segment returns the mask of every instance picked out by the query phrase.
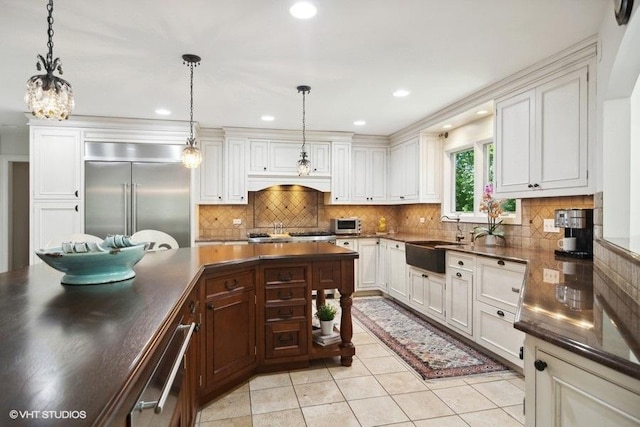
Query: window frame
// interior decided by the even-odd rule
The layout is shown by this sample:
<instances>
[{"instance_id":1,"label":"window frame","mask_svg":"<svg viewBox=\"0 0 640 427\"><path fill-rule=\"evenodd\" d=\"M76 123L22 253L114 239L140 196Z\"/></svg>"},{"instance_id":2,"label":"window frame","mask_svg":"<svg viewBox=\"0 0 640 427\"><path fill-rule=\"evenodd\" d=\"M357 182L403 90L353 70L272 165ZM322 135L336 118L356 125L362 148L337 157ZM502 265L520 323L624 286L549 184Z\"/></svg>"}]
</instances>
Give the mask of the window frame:
<instances>
[{"instance_id":1,"label":"window frame","mask_svg":"<svg viewBox=\"0 0 640 427\"><path fill-rule=\"evenodd\" d=\"M485 146L491 143L495 143L495 139L492 137L461 144L456 144L455 147L444 148L443 153L444 158L443 165L443 196L441 206L441 215L449 217L453 219L442 218L442 221L453 221L459 217L461 222L470 223L487 223L487 214L479 211L479 206L484 190L484 181L488 176L488 165L485 158ZM454 211L455 203L455 154L470 149L474 149L474 212L463 213ZM521 225L522 221L521 199L516 199L516 210L513 214L502 215L503 224ZM495 163L494 165L494 179L495 177ZM494 147L494 157L495 155L495 145Z\"/></svg>"}]
</instances>

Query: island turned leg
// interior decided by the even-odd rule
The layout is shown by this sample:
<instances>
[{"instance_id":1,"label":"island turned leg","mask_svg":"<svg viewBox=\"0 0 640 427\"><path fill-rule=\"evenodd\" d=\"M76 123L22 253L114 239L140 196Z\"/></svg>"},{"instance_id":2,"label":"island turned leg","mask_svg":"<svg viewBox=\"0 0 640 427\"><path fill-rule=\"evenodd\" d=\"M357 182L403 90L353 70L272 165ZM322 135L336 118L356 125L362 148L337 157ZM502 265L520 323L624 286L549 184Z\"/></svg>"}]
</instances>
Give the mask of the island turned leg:
<instances>
[{"instance_id":1,"label":"island turned leg","mask_svg":"<svg viewBox=\"0 0 640 427\"><path fill-rule=\"evenodd\" d=\"M355 347L351 341L353 333L351 310L352 302L351 293L347 294L341 294L340 300L341 312L341 316L340 331L342 343L340 344L341 350L341 364L344 366L351 366L353 357L355 353Z\"/></svg>"},{"instance_id":2,"label":"island turned leg","mask_svg":"<svg viewBox=\"0 0 640 427\"><path fill-rule=\"evenodd\" d=\"M321 306L325 304L325 294L324 289L317 289L316 292L316 310Z\"/></svg>"}]
</instances>

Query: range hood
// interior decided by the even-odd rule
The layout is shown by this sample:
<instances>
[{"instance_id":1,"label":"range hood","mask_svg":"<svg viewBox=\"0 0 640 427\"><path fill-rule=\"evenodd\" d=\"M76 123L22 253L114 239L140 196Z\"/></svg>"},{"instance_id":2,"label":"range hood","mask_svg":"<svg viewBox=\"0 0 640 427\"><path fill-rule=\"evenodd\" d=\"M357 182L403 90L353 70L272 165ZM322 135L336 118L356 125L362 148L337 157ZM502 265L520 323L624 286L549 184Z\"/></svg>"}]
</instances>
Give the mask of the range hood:
<instances>
[{"instance_id":1,"label":"range hood","mask_svg":"<svg viewBox=\"0 0 640 427\"><path fill-rule=\"evenodd\" d=\"M317 176L311 175L302 177L298 176L282 175L278 176L272 175L249 175L248 178L247 185L248 191L258 191L263 190L269 187L283 185L297 185L314 189L321 192L331 192L331 178L327 176Z\"/></svg>"}]
</instances>

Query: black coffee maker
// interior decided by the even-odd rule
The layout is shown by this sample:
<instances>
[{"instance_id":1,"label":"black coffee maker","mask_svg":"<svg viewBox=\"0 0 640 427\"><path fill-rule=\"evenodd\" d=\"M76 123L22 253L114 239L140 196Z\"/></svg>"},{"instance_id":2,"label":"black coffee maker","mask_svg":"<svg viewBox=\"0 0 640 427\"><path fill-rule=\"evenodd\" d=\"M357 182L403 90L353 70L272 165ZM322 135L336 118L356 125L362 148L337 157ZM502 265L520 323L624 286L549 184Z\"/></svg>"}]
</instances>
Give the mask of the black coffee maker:
<instances>
[{"instance_id":1,"label":"black coffee maker","mask_svg":"<svg viewBox=\"0 0 640 427\"><path fill-rule=\"evenodd\" d=\"M556 249L554 254L575 258L589 259L593 257L593 209L557 209L555 213L554 223L556 227L564 228L564 234L565 238L573 237L576 238L576 245L575 250L568 251L561 249Z\"/></svg>"}]
</instances>

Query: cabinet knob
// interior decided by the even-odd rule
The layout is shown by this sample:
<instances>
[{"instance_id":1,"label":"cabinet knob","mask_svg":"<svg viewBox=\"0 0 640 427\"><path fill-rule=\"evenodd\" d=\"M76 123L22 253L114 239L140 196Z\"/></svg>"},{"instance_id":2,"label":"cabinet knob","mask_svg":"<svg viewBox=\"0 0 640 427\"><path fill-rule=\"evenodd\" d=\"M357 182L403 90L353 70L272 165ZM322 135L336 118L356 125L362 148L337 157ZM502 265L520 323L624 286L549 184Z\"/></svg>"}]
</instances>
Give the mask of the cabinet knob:
<instances>
[{"instance_id":1,"label":"cabinet knob","mask_svg":"<svg viewBox=\"0 0 640 427\"><path fill-rule=\"evenodd\" d=\"M221 200L222 200L222 196L218 196L218 199Z\"/></svg>"},{"instance_id":2,"label":"cabinet knob","mask_svg":"<svg viewBox=\"0 0 640 427\"><path fill-rule=\"evenodd\" d=\"M459 272L457 272L456 275L459 279L460 278L462 277L462 274Z\"/></svg>"},{"instance_id":3,"label":"cabinet knob","mask_svg":"<svg viewBox=\"0 0 640 427\"><path fill-rule=\"evenodd\" d=\"M504 266L505 264L504 260L498 260L497 263L499 265Z\"/></svg>"},{"instance_id":4,"label":"cabinet knob","mask_svg":"<svg viewBox=\"0 0 640 427\"><path fill-rule=\"evenodd\" d=\"M267 167L263 167L263 170L266 171L267 169Z\"/></svg>"},{"instance_id":5,"label":"cabinet knob","mask_svg":"<svg viewBox=\"0 0 640 427\"><path fill-rule=\"evenodd\" d=\"M244 196L241 196L240 199L243 200L244 200Z\"/></svg>"},{"instance_id":6,"label":"cabinet knob","mask_svg":"<svg viewBox=\"0 0 640 427\"><path fill-rule=\"evenodd\" d=\"M423 279L424 278L428 278L429 276L426 274L422 274Z\"/></svg>"},{"instance_id":7,"label":"cabinet knob","mask_svg":"<svg viewBox=\"0 0 640 427\"><path fill-rule=\"evenodd\" d=\"M548 365L547 364L547 363L539 359L538 359L534 361L534 365L535 369L541 372L545 370Z\"/></svg>"},{"instance_id":8,"label":"cabinet knob","mask_svg":"<svg viewBox=\"0 0 640 427\"><path fill-rule=\"evenodd\" d=\"M497 310L497 314L502 317L506 316L505 315L503 311L501 310Z\"/></svg>"},{"instance_id":9,"label":"cabinet knob","mask_svg":"<svg viewBox=\"0 0 640 427\"><path fill-rule=\"evenodd\" d=\"M208 304L207 307L210 310L214 310L215 308L214 304Z\"/></svg>"},{"instance_id":10,"label":"cabinet knob","mask_svg":"<svg viewBox=\"0 0 640 427\"><path fill-rule=\"evenodd\" d=\"M528 184L527 187L529 188L533 188L533 185L532 184Z\"/></svg>"},{"instance_id":11,"label":"cabinet knob","mask_svg":"<svg viewBox=\"0 0 640 427\"><path fill-rule=\"evenodd\" d=\"M519 293L520 291L520 289L518 288L512 287L511 289L513 293Z\"/></svg>"},{"instance_id":12,"label":"cabinet knob","mask_svg":"<svg viewBox=\"0 0 640 427\"><path fill-rule=\"evenodd\" d=\"M534 183L533 186L534 188L538 188L539 186L539 184L538 183Z\"/></svg>"},{"instance_id":13,"label":"cabinet knob","mask_svg":"<svg viewBox=\"0 0 640 427\"><path fill-rule=\"evenodd\" d=\"M520 360L524 360L524 349L522 345L519 350L519 358Z\"/></svg>"},{"instance_id":14,"label":"cabinet knob","mask_svg":"<svg viewBox=\"0 0 640 427\"><path fill-rule=\"evenodd\" d=\"M397 248L399 248L399 245L397 244L394 246Z\"/></svg>"},{"instance_id":15,"label":"cabinet knob","mask_svg":"<svg viewBox=\"0 0 640 427\"><path fill-rule=\"evenodd\" d=\"M349 244L349 242L344 242L343 244L344 246L348 246Z\"/></svg>"}]
</instances>

